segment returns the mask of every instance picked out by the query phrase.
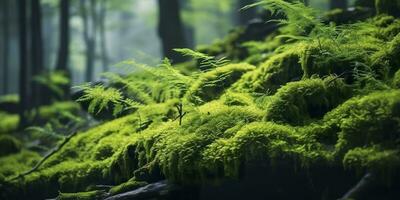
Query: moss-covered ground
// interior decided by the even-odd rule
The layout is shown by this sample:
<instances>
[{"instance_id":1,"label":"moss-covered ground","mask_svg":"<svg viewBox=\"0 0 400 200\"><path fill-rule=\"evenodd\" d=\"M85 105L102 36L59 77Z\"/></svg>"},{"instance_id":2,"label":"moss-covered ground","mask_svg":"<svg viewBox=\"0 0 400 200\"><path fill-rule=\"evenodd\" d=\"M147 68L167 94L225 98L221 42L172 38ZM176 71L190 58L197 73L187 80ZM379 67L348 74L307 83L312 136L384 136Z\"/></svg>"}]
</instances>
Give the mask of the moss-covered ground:
<instances>
[{"instance_id":1,"label":"moss-covered ground","mask_svg":"<svg viewBox=\"0 0 400 200\"><path fill-rule=\"evenodd\" d=\"M400 167L400 19L385 14L392 14L391 7L380 6L377 10L379 14L363 21L340 26L330 25L320 25L320 29L294 40L267 37L261 41L248 42L240 48L227 48L232 39L228 38L223 49L222 42L201 50L217 56L228 56L231 62L218 65L217 61L207 60L217 66L203 70L200 66L209 58L198 56L196 61L179 65L173 70L169 69L171 79L158 75L156 71L142 66L145 70L121 77L113 77L110 87L101 88L100 94L113 86L120 97L106 101L96 100L91 108L104 107L94 114L114 110L114 116L87 130L81 131L52 156L47 159L35 172L16 178L20 174L32 168L40 159L40 155L9 135L17 127L18 115L0 112L0 149L0 169L1 199L41 199L59 196L59 199L102 199L107 192L116 194L134 189L155 181L165 179L184 185L218 184L226 180L239 180L244 176L243 169L260 162L269 169L279 170L283 163L290 165L280 169L295 172L316 173L320 170L335 169L335 173L349 173L360 178L367 172L376 174L380 182L388 185L397 183ZM56 105L40 108L40 114L45 120L54 115L53 110L70 110L76 108L76 104L60 103ZM336 191L333 185L321 183L321 190L315 191L321 198L332 199L339 197L348 191ZM284 27L273 34L278 35L297 34ZM106 192L95 189L95 185L113 185L112 189ZM341 182L341 175L328 177L326 182ZM233 56L241 54L248 57Z\"/></svg>"}]
</instances>

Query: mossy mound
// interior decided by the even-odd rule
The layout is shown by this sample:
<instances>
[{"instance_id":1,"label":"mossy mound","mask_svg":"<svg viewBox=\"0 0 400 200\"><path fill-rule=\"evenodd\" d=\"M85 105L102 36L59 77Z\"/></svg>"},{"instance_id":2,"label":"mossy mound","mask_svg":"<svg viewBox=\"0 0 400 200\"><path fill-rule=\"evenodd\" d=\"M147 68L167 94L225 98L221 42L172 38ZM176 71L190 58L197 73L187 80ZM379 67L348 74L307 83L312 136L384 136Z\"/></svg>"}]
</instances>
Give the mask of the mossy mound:
<instances>
[{"instance_id":1,"label":"mossy mound","mask_svg":"<svg viewBox=\"0 0 400 200\"><path fill-rule=\"evenodd\" d=\"M294 51L287 51L273 56L269 59L253 72L250 72L244 75L242 79L235 84L237 90L241 91L265 93L270 92L274 92L280 87L286 83L301 78L303 74L301 67L298 52L294 47Z\"/></svg>"},{"instance_id":2,"label":"mossy mound","mask_svg":"<svg viewBox=\"0 0 400 200\"><path fill-rule=\"evenodd\" d=\"M273 96L266 109L267 113L264 120L280 123L286 123L294 125L300 125L310 121L322 118L324 114L331 110L340 104L345 100L349 98L351 94L351 89L342 80L335 77L329 77L324 80L318 79L311 79L295 82L291 82L279 89L277 93Z\"/></svg>"},{"instance_id":3,"label":"mossy mound","mask_svg":"<svg viewBox=\"0 0 400 200\"><path fill-rule=\"evenodd\" d=\"M0 120L1 118L0 125L0 134L3 134L10 133L16 130L18 126L19 122L19 116L16 114L10 114L5 112L1 112L0 110Z\"/></svg>"},{"instance_id":4,"label":"mossy mound","mask_svg":"<svg viewBox=\"0 0 400 200\"><path fill-rule=\"evenodd\" d=\"M255 69L255 67L251 65L243 63L244 64L232 64L218 68L202 74L189 90L187 94L187 98L192 102L198 104L205 102L210 102L208 101L214 100L220 97L226 89L230 87L234 83L246 72L251 71Z\"/></svg>"}]
</instances>

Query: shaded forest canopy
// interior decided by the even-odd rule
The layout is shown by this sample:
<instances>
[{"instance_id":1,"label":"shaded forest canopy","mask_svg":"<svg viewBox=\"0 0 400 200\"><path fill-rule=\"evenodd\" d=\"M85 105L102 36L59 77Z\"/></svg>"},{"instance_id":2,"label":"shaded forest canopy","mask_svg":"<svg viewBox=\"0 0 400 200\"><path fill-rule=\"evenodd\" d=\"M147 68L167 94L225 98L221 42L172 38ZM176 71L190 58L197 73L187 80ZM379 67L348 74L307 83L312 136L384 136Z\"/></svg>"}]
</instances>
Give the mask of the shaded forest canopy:
<instances>
[{"instance_id":1,"label":"shaded forest canopy","mask_svg":"<svg viewBox=\"0 0 400 200\"><path fill-rule=\"evenodd\" d=\"M7 199L224 199L399 199L400 193L400 48L400 1L383 0L355 1L354 7L348 8L348 1L332 1L330 11L323 12L307 6L308 1L263 0L258 2L246 1L242 11L258 10L251 16L242 16L242 25L211 45L203 45L194 50L170 38L168 22L159 26L159 36L165 40L162 44L166 58L156 65L143 64L133 59L122 61L116 65L125 73L108 72L103 74L104 80L79 85L71 92L70 74L61 45L58 71L28 77L34 82L20 82L31 88L17 95L0 96L0 199ZM182 31L179 35L185 39L185 28L178 10L174 10L172 26ZM85 35L87 57L94 39L88 31ZM185 6L177 1L168 5L159 0L164 9L169 6ZM26 53L31 66L41 62ZM21 49L26 48L26 38L21 31ZM65 12L66 1L61 0L60 13ZM68 23L60 21L60 28L68 31ZM41 31L30 30L33 38ZM32 23L40 19L31 16ZM29 8L35 10L33 0ZM89 1L81 1L83 7Z\"/></svg>"}]
</instances>

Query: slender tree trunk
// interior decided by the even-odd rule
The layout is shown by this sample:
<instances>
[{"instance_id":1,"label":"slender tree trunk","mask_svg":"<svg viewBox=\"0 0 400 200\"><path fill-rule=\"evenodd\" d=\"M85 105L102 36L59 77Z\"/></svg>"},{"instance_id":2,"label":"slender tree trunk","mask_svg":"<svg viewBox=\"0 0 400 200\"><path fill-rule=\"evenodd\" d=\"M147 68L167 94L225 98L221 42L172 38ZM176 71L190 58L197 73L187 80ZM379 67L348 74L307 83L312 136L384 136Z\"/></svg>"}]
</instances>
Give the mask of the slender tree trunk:
<instances>
[{"instance_id":1,"label":"slender tree trunk","mask_svg":"<svg viewBox=\"0 0 400 200\"><path fill-rule=\"evenodd\" d=\"M187 47L192 49L195 48L196 44L195 35L195 30L193 22L185 20L183 20L184 30L184 32L187 44ZM190 4L190 1L186 0L180 0L181 6L182 4L182 9L186 11L187 12L193 12L193 10Z\"/></svg>"},{"instance_id":2,"label":"slender tree trunk","mask_svg":"<svg viewBox=\"0 0 400 200\"><path fill-rule=\"evenodd\" d=\"M9 0L3 0L3 12L2 10L3 16L3 43L3 64L2 62L3 68L3 92L4 94L8 93L8 78L9 58L9 38L9 11L10 7Z\"/></svg>"},{"instance_id":3,"label":"slender tree trunk","mask_svg":"<svg viewBox=\"0 0 400 200\"><path fill-rule=\"evenodd\" d=\"M258 1L256 0L239 0L238 3L238 11L237 24L240 25L245 25L247 24L253 19L257 16L257 12L255 8L244 10L239 10L242 8L246 6L254 3Z\"/></svg>"},{"instance_id":4,"label":"slender tree trunk","mask_svg":"<svg viewBox=\"0 0 400 200\"><path fill-rule=\"evenodd\" d=\"M187 45L184 33L183 25L180 14L180 9L179 0L158 0L159 14L159 19L158 32L162 42L162 47L163 55L171 59L175 63L177 63L185 61L185 58L181 55L173 50L175 48L182 48L187 47Z\"/></svg>"},{"instance_id":5,"label":"slender tree trunk","mask_svg":"<svg viewBox=\"0 0 400 200\"><path fill-rule=\"evenodd\" d=\"M100 21L99 25L100 39L101 53L101 57L103 69L103 71L109 71L108 65L109 65L108 55L107 50L107 45L106 30L105 25L106 27L106 18L107 14L106 10L107 6L107 0L101 0L100 4L100 8L99 21Z\"/></svg>"},{"instance_id":6,"label":"slender tree trunk","mask_svg":"<svg viewBox=\"0 0 400 200\"><path fill-rule=\"evenodd\" d=\"M57 61L56 65L56 69L62 71L67 72L68 70L69 47L70 34L69 27L69 0L60 0L60 8L59 6L60 12L60 32L59 47Z\"/></svg>"},{"instance_id":7,"label":"slender tree trunk","mask_svg":"<svg viewBox=\"0 0 400 200\"><path fill-rule=\"evenodd\" d=\"M40 0L31 0L31 40L30 38L31 44L31 52L32 73L32 77L37 76L44 72L43 59L43 47L42 32L41 13L41 9ZM48 100L42 92L44 92L43 87L39 84L35 82L32 82L32 99L36 108L45 103L48 103Z\"/></svg>"},{"instance_id":8,"label":"slender tree trunk","mask_svg":"<svg viewBox=\"0 0 400 200\"><path fill-rule=\"evenodd\" d=\"M19 75L19 91L20 103L19 101L20 107L19 114L20 118L19 127L22 128L26 127L27 123L27 118L25 112L31 107L27 104L31 101L29 101L28 86L28 74L27 49L27 31L26 24L27 26L26 0L18 0L18 15L19 37L19 56L20 54L19 62L20 66Z\"/></svg>"},{"instance_id":9,"label":"slender tree trunk","mask_svg":"<svg viewBox=\"0 0 400 200\"><path fill-rule=\"evenodd\" d=\"M96 42L93 31L95 31L96 27L96 22L92 19L95 19L95 15L93 12L95 10L94 5L95 7L95 2L94 0L90 0L89 5L90 6L86 6L86 4L87 0L81 0L80 3L81 11L81 15L83 22L83 36L86 47L86 69L85 80L89 82L92 81L94 73L94 69L95 47L95 42ZM92 12L93 13L90 13L91 18L89 18L88 13L88 7L90 7ZM90 26L91 24L92 31L90 31ZM93 23L88 23L91 21Z\"/></svg>"},{"instance_id":10,"label":"slender tree trunk","mask_svg":"<svg viewBox=\"0 0 400 200\"><path fill-rule=\"evenodd\" d=\"M60 13L60 32L59 47L57 61L56 66L56 70L61 71L66 74L66 75L69 79L71 77L69 68L68 67L69 53L70 31L69 20L70 16L69 11L70 6L69 4L69 0L60 0L60 7L59 5ZM70 86L66 85L63 89L64 93L64 98L67 98L69 95L69 90Z\"/></svg>"},{"instance_id":11,"label":"slender tree trunk","mask_svg":"<svg viewBox=\"0 0 400 200\"><path fill-rule=\"evenodd\" d=\"M330 8L333 9L339 8L342 9L347 9L347 0L330 0Z\"/></svg>"}]
</instances>

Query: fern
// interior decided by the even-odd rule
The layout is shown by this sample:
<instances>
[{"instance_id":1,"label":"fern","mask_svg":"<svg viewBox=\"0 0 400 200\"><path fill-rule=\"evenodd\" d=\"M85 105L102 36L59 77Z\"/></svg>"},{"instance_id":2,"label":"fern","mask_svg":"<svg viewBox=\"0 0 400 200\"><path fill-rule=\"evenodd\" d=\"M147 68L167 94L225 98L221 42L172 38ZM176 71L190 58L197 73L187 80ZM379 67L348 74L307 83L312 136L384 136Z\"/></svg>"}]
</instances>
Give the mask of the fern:
<instances>
[{"instance_id":1,"label":"fern","mask_svg":"<svg viewBox=\"0 0 400 200\"><path fill-rule=\"evenodd\" d=\"M62 89L70 83L70 81L68 77L67 77L65 73L61 72L52 72L50 73L45 73L38 75L34 77L33 78L34 81L43 86L46 87L60 97L62 97L64 94L64 90Z\"/></svg>"},{"instance_id":2,"label":"fern","mask_svg":"<svg viewBox=\"0 0 400 200\"><path fill-rule=\"evenodd\" d=\"M112 105L113 107L113 115L115 116L122 112L123 110L135 108L139 107L141 104L130 99L125 99L120 91L114 88L107 88L102 85L97 85L93 87L88 84L78 87L84 90L84 95L80 97L77 101L80 102L89 102L88 112L94 114L98 114L102 111L106 109L110 109L109 106Z\"/></svg>"},{"instance_id":3,"label":"fern","mask_svg":"<svg viewBox=\"0 0 400 200\"><path fill-rule=\"evenodd\" d=\"M186 48L181 48L179 49L177 48L173 50L185 56L189 56L192 57L192 58L200 61L199 66L200 69L210 70L211 69L220 67L230 63L231 62L224 57L220 58L213 57L215 56L210 56L206 54L199 52Z\"/></svg>"},{"instance_id":4,"label":"fern","mask_svg":"<svg viewBox=\"0 0 400 200\"><path fill-rule=\"evenodd\" d=\"M281 25L287 26L293 31L298 34L303 35L307 35L309 30L315 28L322 27L323 25L320 19L317 18L319 13L315 10L311 8L304 5L304 3L297 1L293 2L289 2L282 0L263 0L244 7L241 9L249 9L255 7L261 7L269 11L274 15L280 16L281 14L287 18L282 19L278 19L270 20L270 22L277 22Z\"/></svg>"}]
</instances>

